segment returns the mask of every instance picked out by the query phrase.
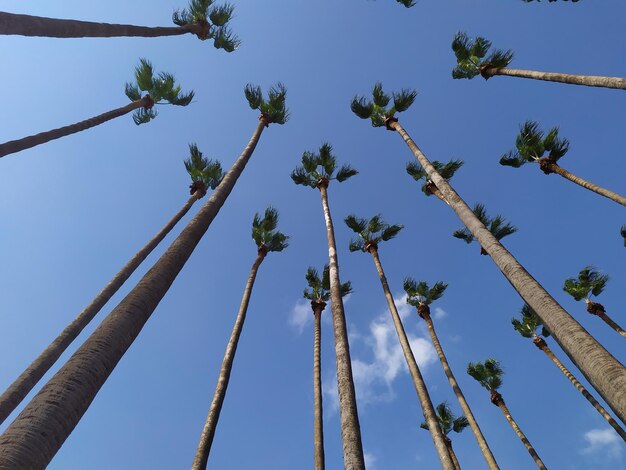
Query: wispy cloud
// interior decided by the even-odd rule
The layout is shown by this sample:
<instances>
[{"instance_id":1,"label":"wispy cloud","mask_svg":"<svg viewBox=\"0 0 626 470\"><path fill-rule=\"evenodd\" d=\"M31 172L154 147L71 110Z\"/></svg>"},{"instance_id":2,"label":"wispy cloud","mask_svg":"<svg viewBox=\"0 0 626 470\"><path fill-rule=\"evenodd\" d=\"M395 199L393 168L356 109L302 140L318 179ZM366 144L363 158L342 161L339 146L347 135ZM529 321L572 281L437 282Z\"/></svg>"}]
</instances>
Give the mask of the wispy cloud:
<instances>
[{"instance_id":1,"label":"wispy cloud","mask_svg":"<svg viewBox=\"0 0 626 470\"><path fill-rule=\"evenodd\" d=\"M309 300L298 300L292 309L289 314L289 324L295 328L300 335L304 329L309 323L313 321L313 315Z\"/></svg>"},{"instance_id":2,"label":"wispy cloud","mask_svg":"<svg viewBox=\"0 0 626 470\"><path fill-rule=\"evenodd\" d=\"M433 316L434 319L439 320L444 318L448 316L448 315L446 311L439 307L435 307L434 309Z\"/></svg>"},{"instance_id":3,"label":"wispy cloud","mask_svg":"<svg viewBox=\"0 0 626 470\"><path fill-rule=\"evenodd\" d=\"M586 455L595 455L602 454L614 459L621 459L624 448L625 447L621 439L613 429L609 428L602 429L593 429L585 433L583 437L587 444L587 446L580 450L580 453Z\"/></svg>"},{"instance_id":4,"label":"wispy cloud","mask_svg":"<svg viewBox=\"0 0 626 470\"><path fill-rule=\"evenodd\" d=\"M364 454L365 466L367 470L375 470L376 468L376 464L377 458L373 453L369 452L364 452Z\"/></svg>"}]
</instances>

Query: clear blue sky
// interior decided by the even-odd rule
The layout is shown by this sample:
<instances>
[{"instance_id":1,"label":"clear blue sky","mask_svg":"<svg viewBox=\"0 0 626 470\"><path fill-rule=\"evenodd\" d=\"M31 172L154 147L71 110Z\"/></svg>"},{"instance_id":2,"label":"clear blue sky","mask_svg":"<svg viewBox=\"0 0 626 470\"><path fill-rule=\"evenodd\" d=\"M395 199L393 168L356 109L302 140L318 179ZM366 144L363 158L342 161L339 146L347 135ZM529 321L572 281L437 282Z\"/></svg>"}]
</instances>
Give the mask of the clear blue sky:
<instances>
[{"instance_id":1,"label":"clear blue sky","mask_svg":"<svg viewBox=\"0 0 626 470\"><path fill-rule=\"evenodd\" d=\"M75 122L127 103L123 90L140 56L152 60L157 70L173 71L184 88L196 90L195 102L187 108L164 107L155 121L137 128L129 117L0 160L0 388L4 390L124 264L186 202L188 179L182 164L190 141L228 168L245 146L258 119L241 92L248 81L267 87L279 79L287 85L292 118L285 126L270 126L227 203L170 290L50 466L54 469L176 469L189 467L207 413L226 344L255 251L250 235L251 217L271 203L281 211L281 229L293 238L286 252L269 255L259 273L209 463L211 468L286 470L312 468L312 325L301 321L305 269L328 261L319 193L293 184L288 176L305 150L316 150L324 140L333 144L339 162L348 162L360 170L358 177L330 187L330 203L336 226L342 280L351 280L355 291L346 304L368 470L439 468L430 436L418 427L423 417L403 363L370 255L347 252L350 233L341 220L350 213L367 218L380 211L388 222L406 225L398 238L381 246L381 257L394 293L400 298L403 276L450 283L435 321L448 358L502 469L531 469L532 460L486 392L464 372L467 362L496 357L507 371L501 391L511 411L550 469L626 469L626 446L539 350L512 330L510 322L523 303L490 260L450 234L461 225L452 211L434 197L426 198L403 168L412 157L398 136L355 118L348 108L353 94L367 94L378 79L391 91L408 86L420 91L414 106L399 118L430 159L462 158L466 163L452 182L468 203L485 202L490 214L502 213L520 229L504 243L553 296L623 363L624 340L562 291L562 281L592 263L612 277L600 300L617 322L624 324L625 254L618 228L626 222L624 209L555 175L544 176L533 165L516 170L498 165L498 158L512 147L520 124L531 118L546 128L557 125L572 144L561 164L572 172L623 194L626 190L626 93L615 90L595 89L503 77L456 82L449 76L455 60L449 45L457 30L490 38L495 46L516 51L512 67L626 77L626 4L618 0L526 4L519 0L445 1L422 0L409 11L392 0L237 1L233 28L243 40L241 49L229 55L193 38L57 40L3 36L0 142ZM169 25L172 9L185 7L185 1L31 2L4 0L2 10L46 16L149 25ZM333 404L334 350L329 319L323 325L323 367L327 469L343 468L338 416ZM446 400L460 412L415 311L402 309L434 402ZM461 464L469 470L485 467L470 429L452 437ZM182 224L144 264L81 337L81 342L163 252ZM567 365L572 365L551 339L549 343Z\"/></svg>"}]
</instances>

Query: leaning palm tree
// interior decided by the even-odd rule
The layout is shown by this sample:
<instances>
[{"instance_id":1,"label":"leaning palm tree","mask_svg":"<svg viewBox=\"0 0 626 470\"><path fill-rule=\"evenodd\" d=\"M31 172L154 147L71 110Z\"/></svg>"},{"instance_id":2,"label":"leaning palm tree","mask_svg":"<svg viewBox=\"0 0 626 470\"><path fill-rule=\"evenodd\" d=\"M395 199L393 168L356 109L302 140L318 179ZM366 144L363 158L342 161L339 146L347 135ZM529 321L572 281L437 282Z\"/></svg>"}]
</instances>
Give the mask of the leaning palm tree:
<instances>
[{"instance_id":1,"label":"leaning palm tree","mask_svg":"<svg viewBox=\"0 0 626 470\"><path fill-rule=\"evenodd\" d=\"M371 120L373 127L385 127L389 130L397 132L407 145L417 160L427 173L428 177L442 194L452 209L492 259L522 298L535 310L569 356L619 417L626 420L626 368L618 361L557 303L554 299L499 242L480 221L461 197L437 171L398 121L396 114L409 108L418 93L411 90L404 90L393 94L394 106L387 108L391 98L383 92L381 84L374 86L374 103L363 97L355 97L350 107L358 117Z\"/></svg>"},{"instance_id":2,"label":"leaning palm tree","mask_svg":"<svg viewBox=\"0 0 626 470\"><path fill-rule=\"evenodd\" d=\"M238 344L244 324L251 294L259 267L269 252L280 252L288 246L288 237L277 230L278 222L278 213L276 209L268 206L262 219L255 213L252 225L252 237L257 247L257 255L252 265L232 332L227 345L214 394L191 468L195 470L202 470L206 469L208 458L226 393Z\"/></svg>"},{"instance_id":3,"label":"leaning palm tree","mask_svg":"<svg viewBox=\"0 0 626 470\"><path fill-rule=\"evenodd\" d=\"M476 217L489 231L497 241L516 232L518 228L506 222L500 214L493 218L489 217L483 204L477 203L474 207L473 212ZM466 227L456 230L453 234L454 237L462 240L469 244L476 240L474 236L468 228ZM481 255L486 255L488 254L482 246L480 250Z\"/></svg>"},{"instance_id":4,"label":"leaning palm tree","mask_svg":"<svg viewBox=\"0 0 626 470\"><path fill-rule=\"evenodd\" d=\"M265 127L271 123L284 124L287 113L285 106L286 89L280 84L271 88L268 101L262 99L248 102L253 109L265 108L247 146L207 201L154 265L139 282L112 311L59 371L55 374L0 437L0 468L44 468L51 460L75 427L117 364L137 337L187 261L223 205L251 157ZM248 85L246 89L246 96L260 94L260 88Z\"/></svg>"},{"instance_id":5,"label":"leaning palm tree","mask_svg":"<svg viewBox=\"0 0 626 470\"><path fill-rule=\"evenodd\" d=\"M587 266L580 271L577 278L568 278L564 283L563 290L569 294L577 301L584 300L586 305L587 312L600 318L622 336L626 337L626 331L622 328L607 315L604 306L597 302L589 300L589 296L592 295L596 297L602 293L609 279L608 275L599 273L591 266Z\"/></svg>"},{"instance_id":6,"label":"leaning palm tree","mask_svg":"<svg viewBox=\"0 0 626 470\"><path fill-rule=\"evenodd\" d=\"M378 247L381 242L391 240L401 231L403 225L390 225L384 222L380 215L376 215L369 219L359 218L350 214L345 220L346 225L359 236L351 241L349 247L350 252L360 251L369 252L372 256L378 274L401 347L416 390L425 420L433 431L431 434L435 447L443 468L454 468L454 464L449 452L444 435L437 425L437 417L425 382L419 369L399 314L379 257Z\"/></svg>"},{"instance_id":7,"label":"leaning palm tree","mask_svg":"<svg viewBox=\"0 0 626 470\"><path fill-rule=\"evenodd\" d=\"M0 158L26 149L91 128L134 111L133 120L138 125L149 122L157 116L157 112L154 108L155 105L168 104L180 106L187 106L193 100L194 92L183 93L180 86L176 84L174 76L170 73L162 72L155 76L152 64L147 59L140 59L140 63L135 69L135 83L126 83L125 92L131 102L127 105L74 124L0 144Z\"/></svg>"},{"instance_id":8,"label":"leaning palm tree","mask_svg":"<svg viewBox=\"0 0 626 470\"><path fill-rule=\"evenodd\" d=\"M626 78L614 77L567 74L554 72L543 72L528 70L512 69L508 67L513 58L513 51L509 50L505 51L496 49L487 56L492 44L490 40L480 37L471 40L465 32L457 32L452 43L452 48L457 60L457 65L452 72L453 79L471 79L480 74L486 80L496 75L506 75L516 77L578 85L622 89L626 89Z\"/></svg>"},{"instance_id":9,"label":"leaning palm tree","mask_svg":"<svg viewBox=\"0 0 626 470\"><path fill-rule=\"evenodd\" d=\"M0 12L0 35L40 36L62 38L103 37L150 37L173 36L188 34L196 35L200 40L213 40L214 47L229 52L235 51L241 41L229 30L228 23L233 17L234 7L228 4L218 6L214 4L214 0L191 0L187 8L173 13L172 20L178 26L172 27L151 27L121 24L111 24L42 17L4 12Z\"/></svg>"},{"instance_id":10,"label":"leaning palm tree","mask_svg":"<svg viewBox=\"0 0 626 470\"><path fill-rule=\"evenodd\" d=\"M303 296L310 301L314 317L314 460L315 470L324 470L325 466L323 427L323 416L321 370L321 315L327 303L331 296L330 289L330 281L329 266L325 265L320 279L318 272L314 268L309 267L305 277L309 288L304 290ZM341 296L343 297L352 292L351 284L349 281L341 284L340 289Z\"/></svg>"},{"instance_id":11,"label":"leaning palm tree","mask_svg":"<svg viewBox=\"0 0 626 470\"><path fill-rule=\"evenodd\" d=\"M453 390L476 439L483 455L490 469L495 470L499 468L488 444L451 369L443 350L434 326L430 312L430 305L441 297L447 288L447 284L441 282L437 282L431 287L424 281L417 282L408 276L404 281L403 287L407 295L407 303L415 307L419 316L425 321L431 337L432 341L441 363L445 374Z\"/></svg>"},{"instance_id":12,"label":"leaning palm tree","mask_svg":"<svg viewBox=\"0 0 626 470\"><path fill-rule=\"evenodd\" d=\"M558 164L559 159L565 155L569 147L568 139L559 139L558 134L558 127L553 127L546 136L538 127L538 123L531 121L527 121L520 127L520 131L516 139L516 149L503 155L500 160L501 165L518 168L527 163L536 163L544 174L556 173L565 178L587 189L612 200L626 207L626 198L614 192L598 186L575 175L566 170Z\"/></svg>"},{"instance_id":13,"label":"leaning palm tree","mask_svg":"<svg viewBox=\"0 0 626 470\"><path fill-rule=\"evenodd\" d=\"M421 188L422 192L428 196L434 195L447 204L447 202L435 185L428 177L426 172L418 162L409 162L406 166L406 172L417 181L424 180L424 182ZM464 163L462 160L452 160L444 164L438 161L433 161L432 164L435 169L444 179L449 180Z\"/></svg>"},{"instance_id":14,"label":"leaning palm tree","mask_svg":"<svg viewBox=\"0 0 626 470\"><path fill-rule=\"evenodd\" d=\"M195 202L205 195L208 188L215 189L223 177L221 165L218 161L208 159L202 155L196 144L189 144L190 157L184 161L185 167L191 178L190 192L191 196L184 205L166 225L140 250L131 259L109 282L92 301L89 305L82 310L78 315L0 396L0 424L4 421L15 409L76 338L146 258L171 231L174 227L187 213Z\"/></svg>"},{"instance_id":15,"label":"leaning palm tree","mask_svg":"<svg viewBox=\"0 0 626 470\"><path fill-rule=\"evenodd\" d=\"M329 256L329 268L331 299L331 307L335 344L339 405L344 456L344 467L353 470L363 470L365 466L353 377L344 309L341 293L341 286L334 229L328 201L328 185L332 181L342 182L355 175L359 172L348 165L344 165L338 169L336 159L332 152L332 148L327 142L320 147L319 153L305 151L302 157L302 165L297 167L290 175L295 184L316 188L320 191L327 233Z\"/></svg>"},{"instance_id":16,"label":"leaning palm tree","mask_svg":"<svg viewBox=\"0 0 626 470\"><path fill-rule=\"evenodd\" d=\"M469 424L468 420L463 416L456 417L452 412L451 408L445 401L436 406L436 414L438 426L445 437L446 442L451 457L457 470L461 469L460 465L452 447L452 441L448 436L451 431L458 433L462 432ZM431 430L427 422L424 422L420 426L422 429Z\"/></svg>"},{"instance_id":17,"label":"leaning palm tree","mask_svg":"<svg viewBox=\"0 0 626 470\"><path fill-rule=\"evenodd\" d=\"M467 369L467 373L476 380L485 388L490 391L490 399L493 404L499 408L530 454L538 467L543 470L547 470L535 450L519 427L515 420L512 417L501 395L498 390L502 384L503 369L501 367L499 362L494 359L488 359L483 362L469 363Z\"/></svg>"},{"instance_id":18,"label":"leaning palm tree","mask_svg":"<svg viewBox=\"0 0 626 470\"><path fill-rule=\"evenodd\" d=\"M557 367L570 381L576 388L589 402L622 438L626 441L626 433L620 426L611 416L573 375L554 354L547 344L545 340L551 334L543 325L540 318L537 315L526 303L522 308L521 313L521 319L512 318L512 324L515 330L522 336L526 338L532 338L533 342L537 348L544 352L553 362Z\"/></svg>"}]
</instances>

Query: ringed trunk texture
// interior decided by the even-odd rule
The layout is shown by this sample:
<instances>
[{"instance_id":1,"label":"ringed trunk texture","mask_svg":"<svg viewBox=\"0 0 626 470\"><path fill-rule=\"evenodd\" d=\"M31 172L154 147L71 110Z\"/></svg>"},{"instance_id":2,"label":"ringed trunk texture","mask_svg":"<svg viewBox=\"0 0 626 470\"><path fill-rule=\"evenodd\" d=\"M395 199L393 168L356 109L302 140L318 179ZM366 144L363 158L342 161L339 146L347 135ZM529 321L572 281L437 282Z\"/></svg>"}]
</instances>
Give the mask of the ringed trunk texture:
<instances>
[{"instance_id":1,"label":"ringed trunk texture","mask_svg":"<svg viewBox=\"0 0 626 470\"><path fill-rule=\"evenodd\" d=\"M400 343L416 390L423 413L426 422L435 446L435 448L444 470L454 470L456 467L450 454L448 448L447 439L439 425L435 411L426 386L414 356L391 292L379 258L378 251L374 248L370 248L374 261L383 289L398 337Z\"/></svg>"},{"instance_id":2,"label":"ringed trunk texture","mask_svg":"<svg viewBox=\"0 0 626 470\"><path fill-rule=\"evenodd\" d=\"M485 227L447 181L440 176L429 161L398 122L393 122L389 126L398 132L405 141L430 178L437 186L460 219L491 257L495 263L526 303L539 315L542 321L565 352L622 421L626 420L626 369L573 318L572 318L502 245Z\"/></svg>"},{"instance_id":3,"label":"ringed trunk texture","mask_svg":"<svg viewBox=\"0 0 626 470\"><path fill-rule=\"evenodd\" d=\"M325 184L320 184L319 188L321 196L328 240L329 260L329 270L331 297L331 309L335 343L336 363L342 440L344 455L344 470L365 470L364 458L356 398L353 377L344 308L340 288L341 284L339 276L339 270L333 224L329 207L327 188Z\"/></svg>"},{"instance_id":4,"label":"ringed trunk texture","mask_svg":"<svg viewBox=\"0 0 626 470\"><path fill-rule=\"evenodd\" d=\"M594 87L602 87L618 89L626 89L626 78L569 74L553 72L544 72L520 69L502 68L490 68L485 71L486 78L496 75L501 75L539 80Z\"/></svg>"},{"instance_id":5,"label":"ringed trunk texture","mask_svg":"<svg viewBox=\"0 0 626 470\"><path fill-rule=\"evenodd\" d=\"M499 470L499 467L481 430L477 422L451 369L438 339L431 316L428 314L423 317L427 325L432 341L441 363L445 374L453 390L463 412L477 441L483 455L488 465L491 470Z\"/></svg>"},{"instance_id":6,"label":"ringed trunk texture","mask_svg":"<svg viewBox=\"0 0 626 470\"><path fill-rule=\"evenodd\" d=\"M325 459L323 437L323 415L322 392L321 369L321 316L323 308L317 307L314 311L314 404L314 460L315 470L325 470Z\"/></svg>"},{"instance_id":7,"label":"ringed trunk texture","mask_svg":"<svg viewBox=\"0 0 626 470\"><path fill-rule=\"evenodd\" d=\"M266 255L264 250L260 250L252 266L245 288L238 313L224 356L213 398L201 435L197 450L191 468L193 470L205 470L210 452L212 443L225 397L238 344L244 324L250 298L254 284L258 269Z\"/></svg>"},{"instance_id":8,"label":"ringed trunk texture","mask_svg":"<svg viewBox=\"0 0 626 470\"><path fill-rule=\"evenodd\" d=\"M600 312L596 314L599 317L613 329L621 335L621 336L626 337L626 331L619 325L610 318L607 314L603 312Z\"/></svg>"},{"instance_id":9,"label":"ringed trunk texture","mask_svg":"<svg viewBox=\"0 0 626 470\"><path fill-rule=\"evenodd\" d=\"M133 101L127 105L77 123L15 140L10 141L0 144L0 157L34 147L41 144L91 128L118 117L122 116L142 107L152 107L152 101L150 97L145 97L139 100Z\"/></svg>"},{"instance_id":10,"label":"ringed trunk texture","mask_svg":"<svg viewBox=\"0 0 626 470\"><path fill-rule=\"evenodd\" d=\"M131 259L100 292L54 340L7 389L0 397L0 424L8 417L35 386L76 338L146 258L169 233L199 198L195 192L188 200L181 210L140 250Z\"/></svg>"},{"instance_id":11,"label":"ringed trunk texture","mask_svg":"<svg viewBox=\"0 0 626 470\"><path fill-rule=\"evenodd\" d=\"M137 337L155 309L170 287L224 203L250 158L266 124L265 119L260 119L253 136L239 158L204 205L151 269L147 272L137 285L104 320L85 342L32 400L0 437L0 470L27 469L43 469L51 460L75 427L116 365Z\"/></svg>"}]
</instances>

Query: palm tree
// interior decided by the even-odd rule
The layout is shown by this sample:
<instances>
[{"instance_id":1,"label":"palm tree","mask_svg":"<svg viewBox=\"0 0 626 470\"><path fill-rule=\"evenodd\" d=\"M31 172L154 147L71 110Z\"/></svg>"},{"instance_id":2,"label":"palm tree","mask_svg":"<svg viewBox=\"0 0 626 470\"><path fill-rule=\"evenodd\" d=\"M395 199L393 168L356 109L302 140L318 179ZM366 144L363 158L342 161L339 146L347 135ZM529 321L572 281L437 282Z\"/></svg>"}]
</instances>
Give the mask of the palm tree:
<instances>
[{"instance_id":1,"label":"palm tree","mask_svg":"<svg viewBox=\"0 0 626 470\"><path fill-rule=\"evenodd\" d=\"M577 278L567 278L562 289L569 294L577 301L584 300L586 305L587 312L593 315L596 315L621 335L626 337L626 331L611 319L606 313L604 306L597 302L589 300L590 295L596 296L600 295L603 291L609 278L607 274L601 274L591 266L587 266L580 271Z\"/></svg>"},{"instance_id":2,"label":"palm tree","mask_svg":"<svg viewBox=\"0 0 626 470\"><path fill-rule=\"evenodd\" d=\"M0 424L4 421L15 409L76 338L147 257L170 232L174 227L187 213L195 202L205 195L208 188L215 189L223 177L220 162L203 157L196 144L189 144L190 156L184 163L192 181L190 188L191 197L172 219L140 250L131 259L109 282L92 301L89 305L82 310L78 315L0 396Z\"/></svg>"},{"instance_id":3,"label":"palm tree","mask_svg":"<svg viewBox=\"0 0 626 470\"><path fill-rule=\"evenodd\" d=\"M192 465L192 470L206 470L207 462L227 389L239 340L244 324L250 298L258 270L268 252L280 252L288 246L288 237L277 230L278 220L278 213L276 209L269 207L265 211L264 217L260 218L258 212L254 217L252 227L252 237L257 246L257 255L252 266L245 288L237 316L224 356L213 398Z\"/></svg>"},{"instance_id":4,"label":"palm tree","mask_svg":"<svg viewBox=\"0 0 626 470\"><path fill-rule=\"evenodd\" d=\"M460 465L452 447L452 441L448 436L451 431L458 433L462 432L469 424L468 420L463 416L457 417L453 414L451 409L445 401L436 406L437 421L438 425L445 437L446 443L451 457L457 470L460 470ZM421 429L430 430L427 421L420 424Z\"/></svg>"},{"instance_id":5,"label":"palm tree","mask_svg":"<svg viewBox=\"0 0 626 470\"><path fill-rule=\"evenodd\" d=\"M240 156L204 205L154 265L64 365L32 400L0 437L0 468L44 468L50 461L73 430L117 364L137 337L187 261L223 205L251 157L265 127L270 123L283 124L287 113L285 106L286 89L280 84L270 89L269 100L253 101L248 104L254 109L263 108L269 111L261 115L253 135ZM248 84L245 95L260 93L260 88Z\"/></svg>"},{"instance_id":6,"label":"palm tree","mask_svg":"<svg viewBox=\"0 0 626 470\"><path fill-rule=\"evenodd\" d=\"M494 359L488 359L483 362L469 363L467 369L467 373L480 383L480 385L490 391L490 399L493 404L499 408L528 451L539 468L545 470L546 468L535 450L512 417L501 395L498 390L502 384L502 379L503 371L498 361Z\"/></svg>"},{"instance_id":7,"label":"palm tree","mask_svg":"<svg viewBox=\"0 0 626 470\"><path fill-rule=\"evenodd\" d=\"M194 34L201 40L213 39L215 48L231 52L239 46L240 41L230 30L227 23L233 18L234 7L228 4L217 6L213 4L215 0L190 0L189 7L180 11L175 11L172 17L175 27L150 27L121 24L111 24L51 18L0 12L0 35L40 36L60 38L105 37L150 37L173 36L188 34Z\"/></svg>"},{"instance_id":8,"label":"palm tree","mask_svg":"<svg viewBox=\"0 0 626 470\"><path fill-rule=\"evenodd\" d=\"M365 465L351 363L344 308L341 293L341 286L336 245L332 219L329 207L327 190L330 182L334 180L341 183L359 172L348 165L344 165L338 169L336 159L332 152L332 148L327 142L320 147L319 153L305 151L302 157L302 166L298 166L290 175L295 184L316 188L320 191L327 233L329 256L329 269L331 300L331 307L335 345L339 404L344 455L344 468L352 470L365 470Z\"/></svg>"},{"instance_id":9,"label":"palm tree","mask_svg":"<svg viewBox=\"0 0 626 470\"><path fill-rule=\"evenodd\" d=\"M349 247L350 252L360 251L367 252L371 254L380 279L388 306L405 359L412 378L425 419L434 431L431 435L438 455L443 467L454 469L454 465L446 443L445 436L437 426L437 417L425 383L416 361L390 289L378 253L378 245L383 241L387 241L395 237L402 229L403 225L390 225L384 222L380 215L376 215L369 220L349 215L345 220L346 225L358 235L357 239L351 240Z\"/></svg>"},{"instance_id":10,"label":"palm tree","mask_svg":"<svg viewBox=\"0 0 626 470\"><path fill-rule=\"evenodd\" d=\"M410 8L414 6L415 5L415 1L413 0L396 0L397 2L401 4L407 8Z\"/></svg>"},{"instance_id":11,"label":"palm tree","mask_svg":"<svg viewBox=\"0 0 626 470\"><path fill-rule=\"evenodd\" d=\"M626 89L626 78L614 77L567 74L554 72L542 72L507 68L513 58L513 51L509 50L505 51L496 49L486 57L492 44L489 40L478 36L472 40L463 32L457 32L451 45L457 60L457 65L452 72L453 79L471 79L480 74L486 80L496 75L506 75L516 77L578 85L622 89Z\"/></svg>"},{"instance_id":12,"label":"palm tree","mask_svg":"<svg viewBox=\"0 0 626 470\"><path fill-rule=\"evenodd\" d=\"M495 470L500 469L479 426L451 369L443 350L436 332L434 326L430 312L430 304L441 297L447 288L447 284L440 281L436 282L431 289L425 281L416 282L413 278L405 278L403 287L407 295L407 303L416 307L418 315L425 321L431 337L432 341L441 363L445 374L453 390L476 439L483 455L490 469Z\"/></svg>"},{"instance_id":13,"label":"palm tree","mask_svg":"<svg viewBox=\"0 0 626 470\"><path fill-rule=\"evenodd\" d=\"M133 111L133 119L136 125L145 124L157 116L157 112L152 108L156 105L167 104L182 106L187 106L193 100L194 92L182 93L180 86L176 84L174 76L170 73L162 72L155 76L152 65L147 59L140 59L140 64L135 69L135 83L126 83L125 92L131 102L127 105L74 124L0 144L0 157L17 152L94 127Z\"/></svg>"},{"instance_id":14,"label":"palm tree","mask_svg":"<svg viewBox=\"0 0 626 470\"><path fill-rule=\"evenodd\" d=\"M324 470L325 466L323 428L322 384L321 379L321 314L331 296L330 289L330 281L329 266L325 264L321 279L314 268L309 267L306 274L306 278L309 289L305 289L303 294L305 298L311 301L311 306L314 317L314 430L314 458L315 470ZM340 292L342 297L352 292L351 284L349 281L340 285Z\"/></svg>"},{"instance_id":15,"label":"palm tree","mask_svg":"<svg viewBox=\"0 0 626 470\"><path fill-rule=\"evenodd\" d=\"M406 172L417 181L424 179L424 183L421 188L423 193L429 196L433 194L447 204L441 193L434 184L428 177L426 172L418 162L409 162L406 166ZM464 163L462 160L452 160L444 164L438 161L433 161L432 164L435 169L444 179L449 180Z\"/></svg>"},{"instance_id":16,"label":"palm tree","mask_svg":"<svg viewBox=\"0 0 626 470\"><path fill-rule=\"evenodd\" d=\"M501 165L518 168L527 163L537 163L545 175L556 173L569 180L581 186L620 204L626 206L626 198L614 192L598 186L579 177L562 168L557 162L568 151L569 143L567 139L559 139L558 134L558 127L553 127L546 136L538 127L538 123L531 121L526 121L520 128L520 132L516 139L516 149L503 155L500 160Z\"/></svg>"},{"instance_id":17,"label":"palm tree","mask_svg":"<svg viewBox=\"0 0 626 470\"><path fill-rule=\"evenodd\" d=\"M626 433L620 426L600 404L559 360L548 346L545 340L551 334L543 325L540 318L537 315L526 303L522 308L521 313L521 320L514 318L512 320L513 328L525 338L532 338L534 344L550 358L557 367L571 382L576 388L591 404L626 442ZM537 332L541 326L541 332Z\"/></svg>"},{"instance_id":18,"label":"palm tree","mask_svg":"<svg viewBox=\"0 0 626 470\"><path fill-rule=\"evenodd\" d=\"M494 218L489 217L483 204L476 203L474 207L473 212L476 217L489 231L498 242L503 238L516 232L517 228L509 223L505 223L505 219L500 215L498 215ZM475 237L467 227L456 230L453 234L454 237L464 240L468 244L472 243L475 239ZM486 255L488 254L481 245L480 255Z\"/></svg>"},{"instance_id":19,"label":"palm tree","mask_svg":"<svg viewBox=\"0 0 626 470\"><path fill-rule=\"evenodd\" d=\"M378 83L374 89L374 103L363 97L354 97L351 106L354 113L361 118L370 119L374 128L383 126L392 131L396 131L405 142L430 179L448 202L451 208L492 259L518 293L538 314L568 355L585 375L601 396L621 419L626 419L626 368L618 361L554 300L550 295L501 244L478 219L465 202L450 185L436 170L395 117L396 113L407 109L413 102L417 93L411 90L404 90L399 93L394 93L394 106L387 110L389 98L382 90L382 86Z\"/></svg>"}]
</instances>

